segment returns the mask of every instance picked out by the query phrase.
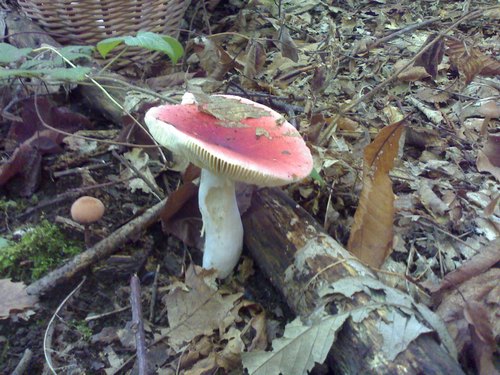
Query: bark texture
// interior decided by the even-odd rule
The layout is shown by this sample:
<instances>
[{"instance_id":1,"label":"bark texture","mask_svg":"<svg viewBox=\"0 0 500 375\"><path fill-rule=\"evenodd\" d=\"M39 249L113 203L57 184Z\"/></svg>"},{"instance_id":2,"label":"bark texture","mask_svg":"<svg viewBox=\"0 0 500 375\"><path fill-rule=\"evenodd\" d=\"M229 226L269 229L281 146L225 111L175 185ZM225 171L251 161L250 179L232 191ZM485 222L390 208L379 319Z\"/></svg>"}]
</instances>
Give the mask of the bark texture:
<instances>
[{"instance_id":1,"label":"bark texture","mask_svg":"<svg viewBox=\"0 0 500 375\"><path fill-rule=\"evenodd\" d=\"M345 297L334 302L329 302L320 297L318 292L323 287L346 277L363 276L377 279L374 274L350 255L341 245L323 231L320 225L304 210L278 189L262 189L254 194L251 206L243 218L246 248L275 287L282 293L290 307L301 317L306 318L315 310L326 303L328 312L347 311L372 303L370 296L364 293L356 293L350 298ZM329 354L328 360L330 369L335 373L350 374L464 374L457 361L438 343L437 335L427 334L421 335L393 360L386 357L382 349L383 339L379 332L378 326L395 307L382 304L360 323L354 323L350 318L340 332Z\"/></svg>"}]
</instances>

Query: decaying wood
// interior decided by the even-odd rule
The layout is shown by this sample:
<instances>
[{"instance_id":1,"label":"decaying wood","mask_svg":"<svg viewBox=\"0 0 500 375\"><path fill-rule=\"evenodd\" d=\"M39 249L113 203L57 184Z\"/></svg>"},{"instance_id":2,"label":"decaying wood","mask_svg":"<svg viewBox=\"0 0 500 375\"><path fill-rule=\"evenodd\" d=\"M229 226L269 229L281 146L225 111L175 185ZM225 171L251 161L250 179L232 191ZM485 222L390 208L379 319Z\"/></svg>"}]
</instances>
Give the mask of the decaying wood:
<instances>
[{"instance_id":1,"label":"decaying wood","mask_svg":"<svg viewBox=\"0 0 500 375\"><path fill-rule=\"evenodd\" d=\"M317 293L321 287L346 277L359 276L376 277L371 271L356 260L338 243L324 232L320 225L304 210L278 189L264 189L254 193L250 209L243 216L245 235L245 246L264 273L285 298L289 306L304 319L324 303ZM382 351L383 340L376 327L393 308L389 304L381 306L360 323L355 323L350 320L342 329L329 354L328 361L332 372L347 374L462 374L463 372L456 360L449 355L433 335L421 335L391 362ZM342 300L342 306L328 305L328 311L334 311L337 307L347 311L370 303L369 297L363 293L356 293L353 297Z\"/></svg>"}]
</instances>

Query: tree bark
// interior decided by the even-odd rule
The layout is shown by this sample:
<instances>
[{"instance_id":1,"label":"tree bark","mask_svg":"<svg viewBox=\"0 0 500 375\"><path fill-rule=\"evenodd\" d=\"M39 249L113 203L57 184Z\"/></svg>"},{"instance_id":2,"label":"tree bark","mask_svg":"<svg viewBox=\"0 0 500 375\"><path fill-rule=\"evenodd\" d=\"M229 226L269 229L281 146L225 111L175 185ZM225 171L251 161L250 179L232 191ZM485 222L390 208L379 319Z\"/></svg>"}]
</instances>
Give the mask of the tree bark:
<instances>
[{"instance_id":1,"label":"tree bark","mask_svg":"<svg viewBox=\"0 0 500 375\"><path fill-rule=\"evenodd\" d=\"M332 238L326 234L319 224L304 210L278 189L263 189L254 194L251 206L243 217L245 236L245 246L263 272L277 289L282 293L288 304L295 313L305 318L326 302L318 293L321 288L346 277L359 276L376 278L375 274L357 260ZM378 330L379 325L395 307L389 304L382 304L360 323L354 323L350 318L340 332L329 353L328 360L329 367L334 373L351 374L464 374L457 361L439 344L435 335L422 334L392 361L382 351L383 339ZM370 296L361 292L327 304L328 311L349 311L371 303Z\"/></svg>"}]
</instances>

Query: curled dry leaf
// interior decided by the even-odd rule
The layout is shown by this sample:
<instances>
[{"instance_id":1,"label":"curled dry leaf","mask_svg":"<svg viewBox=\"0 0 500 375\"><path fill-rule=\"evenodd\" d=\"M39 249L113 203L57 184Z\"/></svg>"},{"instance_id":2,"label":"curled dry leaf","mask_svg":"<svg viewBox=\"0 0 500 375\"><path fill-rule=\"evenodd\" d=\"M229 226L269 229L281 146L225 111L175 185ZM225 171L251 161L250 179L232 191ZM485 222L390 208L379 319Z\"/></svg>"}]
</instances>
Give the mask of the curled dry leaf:
<instances>
[{"instance_id":1,"label":"curled dry leaf","mask_svg":"<svg viewBox=\"0 0 500 375\"><path fill-rule=\"evenodd\" d=\"M254 40L250 40L246 48L246 52L244 60L244 67L243 74L244 72L245 84L255 78L257 74L261 72L265 62L266 56L264 48L260 43ZM251 87L251 84L247 84L247 86Z\"/></svg>"},{"instance_id":2,"label":"curled dry leaf","mask_svg":"<svg viewBox=\"0 0 500 375\"><path fill-rule=\"evenodd\" d=\"M294 62L298 62L299 59L297 46L293 40L290 35L287 27L283 25L280 29L278 38L279 42L279 47L281 51L282 56L290 59Z\"/></svg>"},{"instance_id":3,"label":"curled dry leaf","mask_svg":"<svg viewBox=\"0 0 500 375\"><path fill-rule=\"evenodd\" d=\"M399 151L399 143L404 127L404 120L386 127L381 130L373 142L365 148L363 168L363 186L357 210L354 216L354 221L348 243L348 250L364 262L373 267L379 268L392 250L394 206L394 195L392 189L392 183L388 175L389 171L393 168L394 161Z\"/></svg>"},{"instance_id":4,"label":"curled dry leaf","mask_svg":"<svg viewBox=\"0 0 500 375\"><path fill-rule=\"evenodd\" d=\"M427 39L424 43L424 47L431 43L434 42L431 48L424 52L417 60L414 65L417 66L422 66L430 76L434 79L436 79L438 67L442 60L444 55L444 48L445 46L444 41L440 36L438 41L434 41L438 36L433 32Z\"/></svg>"},{"instance_id":5,"label":"curled dry leaf","mask_svg":"<svg viewBox=\"0 0 500 375\"><path fill-rule=\"evenodd\" d=\"M500 135L494 135L490 134L482 150L478 151L478 157L476 163L479 172L488 172L492 174L499 182L500 180Z\"/></svg>"},{"instance_id":6,"label":"curled dry leaf","mask_svg":"<svg viewBox=\"0 0 500 375\"><path fill-rule=\"evenodd\" d=\"M475 47L467 46L464 42L448 39L446 42L446 53L449 57L453 65L459 70L460 74L464 75L466 84L470 83L477 74L488 76L496 76L500 75L500 62L484 54Z\"/></svg>"}]
</instances>

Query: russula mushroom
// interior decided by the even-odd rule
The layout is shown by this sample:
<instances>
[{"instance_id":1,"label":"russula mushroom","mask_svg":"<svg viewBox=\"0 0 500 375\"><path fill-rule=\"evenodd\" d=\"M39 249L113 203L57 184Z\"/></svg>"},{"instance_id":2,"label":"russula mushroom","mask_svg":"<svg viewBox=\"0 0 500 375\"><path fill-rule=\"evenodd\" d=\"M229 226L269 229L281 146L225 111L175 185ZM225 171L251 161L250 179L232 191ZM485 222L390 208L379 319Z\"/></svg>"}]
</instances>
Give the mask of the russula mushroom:
<instances>
[{"instance_id":1,"label":"russula mushroom","mask_svg":"<svg viewBox=\"0 0 500 375\"><path fill-rule=\"evenodd\" d=\"M83 225L84 227L84 233L85 245L90 248L90 234L89 225L101 219L104 213L105 209L104 204L98 199L93 197L87 196L82 196L73 203L71 207L71 216L73 220Z\"/></svg>"},{"instance_id":2,"label":"russula mushroom","mask_svg":"<svg viewBox=\"0 0 500 375\"><path fill-rule=\"evenodd\" d=\"M145 114L145 121L151 134L159 144L169 149L178 157L194 164L202 169L199 186L199 206L202 216L205 237L203 261L203 268L216 268L219 278L226 278L238 262L243 247L243 228L235 194L235 181L262 186L280 186L301 180L309 175L313 166L311 153L297 130L278 113L265 106L247 99L229 95L217 95L206 97L201 101L192 94L186 92L180 105L166 105L152 108Z\"/></svg>"}]
</instances>

